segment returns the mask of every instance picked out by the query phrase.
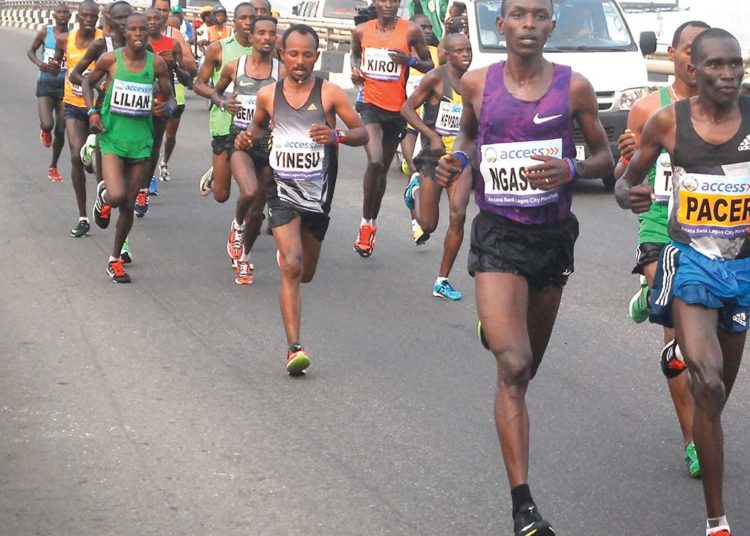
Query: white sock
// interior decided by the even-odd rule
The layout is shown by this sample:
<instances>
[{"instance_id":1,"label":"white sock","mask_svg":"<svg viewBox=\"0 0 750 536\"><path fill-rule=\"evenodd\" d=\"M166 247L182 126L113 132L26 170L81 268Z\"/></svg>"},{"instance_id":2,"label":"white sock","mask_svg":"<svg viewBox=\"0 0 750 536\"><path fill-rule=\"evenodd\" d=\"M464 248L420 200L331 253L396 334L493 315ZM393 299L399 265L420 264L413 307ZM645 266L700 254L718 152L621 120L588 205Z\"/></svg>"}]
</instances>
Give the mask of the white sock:
<instances>
[{"instance_id":1,"label":"white sock","mask_svg":"<svg viewBox=\"0 0 750 536\"><path fill-rule=\"evenodd\" d=\"M437 277L436 280L436 284L438 284L442 283L449 280L448 279L447 277Z\"/></svg>"},{"instance_id":2,"label":"white sock","mask_svg":"<svg viewBox=\"0 0 750 536\"><path fill-rule=\"evenodd\" d=\"M706 536L710 536L715 533L721 530L725 530L729 531L730 529L727 521L726 516L722 516L715 518L708 518L706 525Z\"/></svg>"},{"instance_id":3,"label":"white sock","mask_svg":"<svg viewBox=\"0 0 750 536\"><path fill-rule=\"evenodd\" d=\"M233 220L233 225L235 230L244 230L245 226L244 221L242 224L238 224L236 219Z\"/></svg>"},{"instance_id":4,"label":"white sock","mask_svg":"<svg viewBox=\"0 0 750 536\"><path fill-rule=\"evenodd\" d=\"M138 191L141 193L148 193L148 188L142 188Z\"/></svg>"},{"instance_id":5,"label":"white sock","mask_svg":"<svg viewBox=\"0 0 750 536\"><path fill-rule=\"evenodd\" d=\"M79 217L79 221L84 221L88 222L89 221L88 217L84 217L86 216L82 217Z\"/></svg>"},{"instance_id":6,"label":"white sock","mask_svg":"<svg viewBox=\"0 0 750 536\"><path fill-rule=\"evenodd\" d=\"M362 218L360 226L369 225L374 227L375 225L375 220Z\"/></svg>"},{"instance_id":7,"label":"white sock","mask_svg":"<svg viewBox=\"0 0 750 536\"><path fill-rule=\"evenodd\" d=\"M111 256L109 258L109 262L114 262L118 260L118 258Z\"/></svg>"},{"instance_id":8,"label":"white sock","mask_svg":"<svg viewBox=\"0 0 750 536\"><path fill-rule=\"evenodd\" d=\"M107 196L107 190L108 189L104 188L101 193L101 199L103 204L108 204L106 194Z\"/></svg>"}]
</instances>

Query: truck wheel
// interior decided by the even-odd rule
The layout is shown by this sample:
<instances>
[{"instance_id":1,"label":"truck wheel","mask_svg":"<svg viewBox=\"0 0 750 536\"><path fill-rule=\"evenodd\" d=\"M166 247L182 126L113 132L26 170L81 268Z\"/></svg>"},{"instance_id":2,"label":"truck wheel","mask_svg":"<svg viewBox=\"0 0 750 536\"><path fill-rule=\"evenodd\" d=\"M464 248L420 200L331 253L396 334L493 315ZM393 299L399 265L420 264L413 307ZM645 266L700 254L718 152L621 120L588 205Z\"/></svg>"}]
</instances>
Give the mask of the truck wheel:
<instances>
[{"instance_id":1,"label":"truck wheel","mask_svg":"<svg viewBox=\"0 0 750 536\"><path fill-rule=\"evenodd\" d=\"M612 191L614 188L616 181L616 180L613 174L611 174L606 177L601 179L604 185L604 186L607 191Z\"/></svg>"}]
</instances>

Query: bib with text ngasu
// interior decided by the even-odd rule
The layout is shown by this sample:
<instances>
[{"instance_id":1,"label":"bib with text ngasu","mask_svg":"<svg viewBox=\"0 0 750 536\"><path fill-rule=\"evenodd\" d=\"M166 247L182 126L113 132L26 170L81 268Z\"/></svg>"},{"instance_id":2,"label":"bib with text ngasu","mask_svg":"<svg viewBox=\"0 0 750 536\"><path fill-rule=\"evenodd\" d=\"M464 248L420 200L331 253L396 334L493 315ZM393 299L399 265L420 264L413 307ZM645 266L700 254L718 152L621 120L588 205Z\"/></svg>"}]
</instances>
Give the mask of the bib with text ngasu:
<instances>
[{"instance_id":1,"label":"bib with text ngasu","mask_svg":"<svg viewBox=\"0 0 750 536\"><path fill-rule=\"evenodd\" d=\"M257 99L257 95L243 95L239 94L236 97L240 104L241 108L234 117L233 124L237 127L245 129L249 126L252 121L255 112Z\"/></svg>"},{"instance_id":2,"label":"bib with text ngasu","mask_svg":"<svg viewBox=\"0 0 750 536\"><path fill-rule=\"evenodd\" d=\"M145 117L151 114L153 94L153 85L149 84L130 82L114 79L112 82L112 89L110 103L110 108L113 113L136 117Z\"/></svg>"},{"instance_id":3,"label":"bib with text ngasu","mask_svg":"<svg viewBox=\"0 0 750 536\"><path fill-rule=\"evenodd\" d=\"M670 154L666 152L662 152L657 159L655 166L654 189L654 194L657 202L666 204L670 201L672 194L672 176L673 172Z\"/></svg>"},{"instance_id":4,"label":"bib with text ngasu","mask_svg":"<svg viewBox=\"0 0 750 536\"><path fill-rule=\"evenodd\" d=\"M400 79L403 66L394 62L391 57L388 49L372 48L365 48L361 68L366 78L385 81L396 81Z\"/></svg>"},{"instance_id":5,"label":"bib with text ngasu","mask_svg":"<svg viewBox=\"0 0 750 536\"><path fill-rule=\"evenodd\" d=\"M435 125L435 131L442 136L457 136L459 132L460 121L463 107L462 104L443 101L441 101L439 107Z\"/></svg>"},{"instance_id":6,"label":"bib with text ngasu","mask_svg":"<svg viewBox=\"0 0 750 536\"><path fill-rule=\"evenodd\" d=\"M750 176L729 176L688 173L679 178L679 209L677 220L682 230L690 237L738 238L744 236L745 231L750 225Z\"/></svg>"},{"instance_id":7,"label":"bib with text ngasu","mask_svg":"<svg viewBox=\"0 0 750 536\"><path fill-rule=\"evenodd\" d=\"M277 177L283 180L322 180L324 175L323 170L323 164L324 148L310 139L290 138L274 135L269 159L270 165L275 172Z\"/></svg>"},{"instance_id":8,"label":"bib with text ngasu","mask_svg":"<svg viewBox=\"0 0 750 536\"><path fill-rule=\"evenodd\" d=\"M524 208L541 207L558 201L558 189L544 191L533 187L526 177L526 168L541 164L541 161L533 160L530 156L545 156L562 158L562 138L548 140L500 143L481 145L481 161L479 170L484 182L484 195L487 202L494 205Z\"/></svg>"}]
</instances>

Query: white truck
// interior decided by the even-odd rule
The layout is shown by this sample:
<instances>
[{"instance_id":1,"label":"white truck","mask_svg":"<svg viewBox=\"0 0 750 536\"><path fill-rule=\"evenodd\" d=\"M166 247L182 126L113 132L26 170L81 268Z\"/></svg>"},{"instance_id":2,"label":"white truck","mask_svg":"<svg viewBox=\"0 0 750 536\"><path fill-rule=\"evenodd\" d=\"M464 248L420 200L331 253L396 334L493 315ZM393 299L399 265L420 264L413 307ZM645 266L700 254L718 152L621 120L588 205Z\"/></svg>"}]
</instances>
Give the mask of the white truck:
<instances>
[{"instance_id":1,"label":"white truck","mask_svg":"<svg viewBox=\"0 0 750 536\"><path fill-rule=\"evenodd\" d=\"M650 87L644 55L652 54L656 48L656 35L652 32L641 32L639 43L635 42L617 0L553 0L557 27L545 45L545 56L551 61L569 66L586 77L592 83L598 99L600 118L608 137L613 154L618 158L617 139L625 129L628 111L636 99L648 93ZM497 31L496 21L500 15L501 0L466 0L471 43L474 52L472 69L485 66L504 59L506 52L504 37ZM580 131L576 129L575 136L578 158L583 159L589 154ZM606 187L614 186L614 176L602 178Z\"/></svg>"}]
</instances>

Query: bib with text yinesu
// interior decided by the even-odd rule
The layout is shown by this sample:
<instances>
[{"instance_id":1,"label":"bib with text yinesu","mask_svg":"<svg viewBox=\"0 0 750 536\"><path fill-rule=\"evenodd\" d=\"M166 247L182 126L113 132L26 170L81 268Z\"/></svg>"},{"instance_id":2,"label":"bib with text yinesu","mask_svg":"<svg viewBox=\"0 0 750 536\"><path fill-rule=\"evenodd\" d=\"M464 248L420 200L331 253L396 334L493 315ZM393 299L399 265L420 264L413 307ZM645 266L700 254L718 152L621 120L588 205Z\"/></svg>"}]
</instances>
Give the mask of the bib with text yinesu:
<instances>
[{"instance_id":1,"label":"bib with text yinesu","mask_svg":"<svg viewBox=\"0 0 750 536\"><path fill-rule=\"evenodd\" d=\"M744 236L746 230L750 225L750 176L729 176L688 173L678 179L679 211L676 218L681 229L690 237L738 238Z\"/></svg>"},{"instance_id":2,"label":"bib with text yinesu","mask_svg":"<svg viewBox=\"0 0 750 536\"><path fill-rule=\"evenodd\" d=\"M285 137L274 135L269 161L279 179L292 181L303 180L323 180L323 163L324 149L322 145L316 143L309 138L305 139Z\"/></svg>"},{"instance_id":3,"label":"bib with text yinesu","mask_svg":"<svg viewBox=\"0 0 750 536\"><path fill-rule=\"evenodd\" d=\"M234 117L233 124L237 127L245 129L249 126L252 121L255 112L257 99L257 95L246 95L238 94L236 97L242 107Z\"/></svg>"},{"instance_id":4,"label":"bib with text yinesu","mask_svg":"<svg viewBox=\"0 0 750 536\"><path fill-rule=\"evenodd\" d=\"M442 136L457 136L459 132L459 128L463 104L441 101L439 107L435 125L435 131Z\"/></svg>"},{"instance_id":5,"label":"bib with text yinesu","mask_svg":"<svg viewBox=\"0 0 750 536\"><path fill-rule=\"evenodd\" d=\"M480 173L483 179L485 200L492 205L526 208L543 206L557 202L559 193L558 189L544 191L533 187L526 177L526 169L542 163L530 157L535 156L546 156L560 158L562 154L562 138L549 140L514 142L481 145L481 154Z\"/></svg>"},{"instance_id":6,"label":"bib with text yinesu","mask_svg":"<svg viewBox=\"0 0 750 536\"><path fill-rule=\"evenodd\" d=\"M671 158L668 152L663 151L659 156L654 167L655 172L654 179L654 195L658 203L666 204L670 202L672 195L672 178L673 172Z\"/></svg>"},{"instance_id":7,"label":"bib with text yinesu","mask_svg":"<svg viewBox=\"0 0 750 536\"><path fill-rule=\"evenodd\" d=\"M153 92L153 88L152 84L147 84L125 81L114 79L111 93L110 108L112 113L136 117L144 117L151 115Z\"/></svg>"},{"instance_id":8,"label":"bib with text yinesu","mask_svg":"<svg viewBox=\"0 0 750 536\"><path fill-rule=\"evenodd\" d=\"M388 49L374 48L365 48L363 56L363 60L361 68L366 78L385 81L396 81L400 79L401 73L403 66L394 62L389 53Z\"/></svg>"}]
</instances>

